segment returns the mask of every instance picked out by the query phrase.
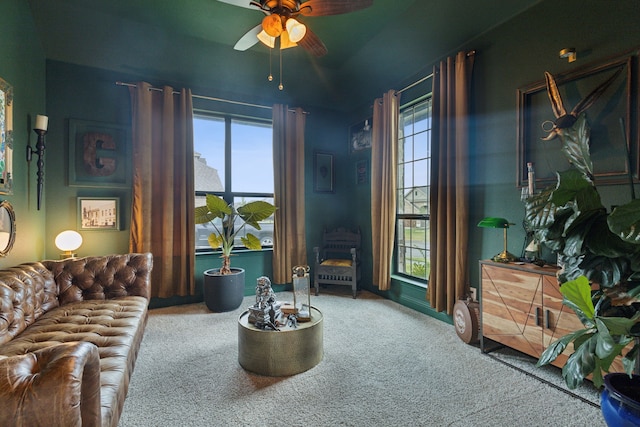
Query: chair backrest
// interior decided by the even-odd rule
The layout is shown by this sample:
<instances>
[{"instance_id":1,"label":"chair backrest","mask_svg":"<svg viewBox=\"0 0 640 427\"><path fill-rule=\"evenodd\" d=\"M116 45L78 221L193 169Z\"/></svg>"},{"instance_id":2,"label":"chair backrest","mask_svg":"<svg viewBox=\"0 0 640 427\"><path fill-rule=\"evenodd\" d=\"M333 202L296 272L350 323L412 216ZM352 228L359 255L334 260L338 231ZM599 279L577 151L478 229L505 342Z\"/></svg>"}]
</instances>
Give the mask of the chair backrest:
<instances>
[{"instance_id":1,"label":"chair backrest","mask_svg":"<svg viewBox=\"0 0 640 427\"><path fill-rule=\"evenodd\" d=\"M322 244L322 255L323 259L334 258L340 258L351 259L351 248L356 248L357 257L359 258L359 255L361 243L361 234L359 228L356 233L345 228L338 228L329 231L325 229L323 233Z\"/></svg>"}]
</instances>

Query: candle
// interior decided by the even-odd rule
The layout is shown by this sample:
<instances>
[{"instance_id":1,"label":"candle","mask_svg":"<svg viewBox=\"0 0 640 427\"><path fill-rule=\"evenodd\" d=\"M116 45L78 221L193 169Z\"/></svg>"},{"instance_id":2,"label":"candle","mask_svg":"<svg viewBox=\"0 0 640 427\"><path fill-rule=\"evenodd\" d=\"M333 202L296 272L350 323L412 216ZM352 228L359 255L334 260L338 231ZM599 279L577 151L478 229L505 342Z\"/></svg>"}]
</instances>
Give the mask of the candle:
<instances>
[{"instance_id":1,"label":"candle","mask_svg":"<svg viewBox=\"0 0 640 427\"><path fill-rule=\"evenodd\" d=\"M46 131L48 126L48 117L43 115L38 115L37 114L36 119L35 129L42 130Z\"/></svg>"},{"instance_id":2,"label":"candle","mask_svg":"<svg viewBox=\"0 0 640 427\"><path fill-rule=\"evenodd\" d=\"M530 196L534 195L535 191L535 174L534 167L532 162L528 162L527 164L528 172L528 184L529 196Z\"/></svg>"}]
</instances>

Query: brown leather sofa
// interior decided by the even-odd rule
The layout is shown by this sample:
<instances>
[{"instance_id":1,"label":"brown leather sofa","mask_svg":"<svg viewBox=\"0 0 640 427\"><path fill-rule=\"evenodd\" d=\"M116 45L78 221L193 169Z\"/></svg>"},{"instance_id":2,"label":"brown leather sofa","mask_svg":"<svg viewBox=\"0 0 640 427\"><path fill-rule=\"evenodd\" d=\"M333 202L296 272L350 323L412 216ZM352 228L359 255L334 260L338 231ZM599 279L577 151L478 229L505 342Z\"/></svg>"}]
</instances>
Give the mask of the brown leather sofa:
<instances>
[{"instance_id":1,"label":"brown leather sofa","mask_svg":"<svg viewBox=\"0 0 640 427\"><path fill-rule=\"evenodd\" d=\"M112 255L30 263L0 270L0 426L42 426L117 426L146 324L151 270L154 259L150 253L140 254Z\"/></svg>"}]
</instances>

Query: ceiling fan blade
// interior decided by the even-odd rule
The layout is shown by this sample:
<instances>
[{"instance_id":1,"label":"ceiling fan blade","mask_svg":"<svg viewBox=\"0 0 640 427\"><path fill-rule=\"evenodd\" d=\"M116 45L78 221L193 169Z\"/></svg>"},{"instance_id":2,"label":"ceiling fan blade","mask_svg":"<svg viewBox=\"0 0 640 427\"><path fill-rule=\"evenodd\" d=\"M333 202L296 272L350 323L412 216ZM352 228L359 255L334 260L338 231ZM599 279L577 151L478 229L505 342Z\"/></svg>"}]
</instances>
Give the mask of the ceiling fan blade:
<instances>
[{"instance_id":1,"label":"ceiling fan blade","mask_svg":"<svg viewBox=\"0 0 640 427\"><path fill-rule=\"evenodd\" d=\"M326 55L328 51L324 44L316 34L307 27L306 34L301 40L296 43L302 47L314 55L320 57Z\"/></svg>"},{"instance_id":2,"label":"ceiling fan blade","mask_svg":"<svg viewBox=\"0 0 640 427\"><path fill-rule=\"evenodd\" d=\"M255 7L250 4L250 0L219 0L217 1L237 6L246 8L255 9Z\"/></svg>"},{"instance_id":3,"label":"ceiling fan blade","mask_svg":"<svg viewBox=\"0 0 640 427\"><path fill-rule=\"evenodd\" d=\"M352 12L366 8L373 4L373 0L309 0L301 4L301 14L305 16L324 16L342 14Z\"/></svg>"},{"instance_id":4,"label":"ceiling fan blade","mask_svg":"<svg viewBox=\"0 0 640 427\"><path fill-rule=\"evenodd\" d=\"M234 49L240 51L244 51L255 45L259 41L257 36L262 29L262 24L258 24L258 25L250 30L240 38L236 44L235 43Z\"/></svg>"}]
</instances>

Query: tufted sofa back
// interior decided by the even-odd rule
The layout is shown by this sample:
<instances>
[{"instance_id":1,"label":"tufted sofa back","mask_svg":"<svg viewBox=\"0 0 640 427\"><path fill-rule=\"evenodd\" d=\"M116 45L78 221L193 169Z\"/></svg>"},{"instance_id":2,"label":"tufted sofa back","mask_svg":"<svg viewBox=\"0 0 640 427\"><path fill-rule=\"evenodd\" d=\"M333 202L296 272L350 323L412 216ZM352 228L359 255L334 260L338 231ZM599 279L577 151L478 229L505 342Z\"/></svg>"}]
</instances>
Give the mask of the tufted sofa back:
<instances>
[{"instance_id":1,"label":"tufted sofa back","mask_svg":"<svg viewBox=\"0 0 640 427\"><path fill-rule=\"evenodd\" d=\"M58 287L58 298L61 305L74 301L111 299L131 295L142 296L149 299L149 291L146 285L149 281L153 262L152 253L137 254L132 254L89 257L50 261L43 261L42 264L51 271Z\"/></svg>"},{"instance_id":2,"label":"tufted sofa back","mask_svg":"<svg viewBox=\"0 0 640 427\"><path fill-rule=\"evenodd\" d=\"M0 344L10 341L47 311L58 306L58 288L50 271L40 263L31 263L0 270Z\"/></svg>"},{"instance_id":3,"label":"tufted sofa back","mask_svg":"<svg viewBox=\"0 0 640 427\"><path fill-rule=\"evenodd\" d=\"M149 299L148 283L153 262L151 253L139 254L111 255L29 263L6 269L0 270L0 344L8 342L39 318L43 314L51 309L74 301L111 299L131 295L141 296Z\"/></svg>"}]
</instances>

